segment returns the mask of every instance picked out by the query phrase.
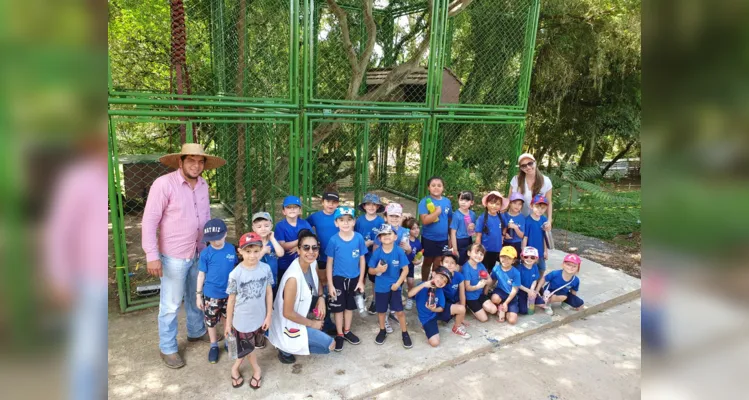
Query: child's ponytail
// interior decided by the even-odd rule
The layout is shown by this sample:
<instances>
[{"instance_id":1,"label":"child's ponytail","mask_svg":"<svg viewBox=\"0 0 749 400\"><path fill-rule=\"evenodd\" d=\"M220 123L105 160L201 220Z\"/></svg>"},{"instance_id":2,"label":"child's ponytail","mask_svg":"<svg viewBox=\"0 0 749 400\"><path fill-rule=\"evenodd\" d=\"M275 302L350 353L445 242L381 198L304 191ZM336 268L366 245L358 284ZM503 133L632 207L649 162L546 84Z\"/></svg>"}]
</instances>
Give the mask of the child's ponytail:
<instances>
[{"instance_id":1,"label":"child's ponytail","mask_svg":"<svg viewBox=\"0 0 749 400\"><path fill-rule=\"evenodd\" d=\"M483 215L484 221L482 230L482 234L486 235L489 233L488 226L488 207L485 207L485 210Z\"/></svg>"}]
</instances>

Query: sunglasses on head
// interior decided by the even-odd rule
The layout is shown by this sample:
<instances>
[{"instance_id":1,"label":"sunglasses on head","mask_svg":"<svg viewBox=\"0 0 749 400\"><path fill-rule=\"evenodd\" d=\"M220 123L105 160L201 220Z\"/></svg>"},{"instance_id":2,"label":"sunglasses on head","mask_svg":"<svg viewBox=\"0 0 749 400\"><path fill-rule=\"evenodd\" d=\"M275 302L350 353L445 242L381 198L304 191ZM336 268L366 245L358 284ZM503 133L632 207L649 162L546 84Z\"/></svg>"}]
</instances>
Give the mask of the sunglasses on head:
<instances>
[{"instance_id":1,"label":"sunglasses on head","mask_svg":"<svg viewBox=\"0 0 749 400\"><path fill-rule=\"evenodd\" d=\"M302 245L301 248L305 251L319 251L320 247L319 245Z\"/></svg>"},{"instance_id":2,"label":"sunglasses on head","mask_svg":"<svg viewBox=\"0 0 749 400\"><path fill-rule=\"evenodd\" d=\"M524 164L520 164L519 166L522 170L523 169L534 166L535 162L536 161L530 161L530 162Z\"/></svg>"},{"instance_id":3,"label":"sunglasses on head","mask_svg":"<svg viewBox=\"0 0 749 400\"><path fill-rule=\"evenodd\" d=\"M522 257L526 259L530 259L534 260L538 258L537 256L524 256Z\"/></svg>"}]
</instances>

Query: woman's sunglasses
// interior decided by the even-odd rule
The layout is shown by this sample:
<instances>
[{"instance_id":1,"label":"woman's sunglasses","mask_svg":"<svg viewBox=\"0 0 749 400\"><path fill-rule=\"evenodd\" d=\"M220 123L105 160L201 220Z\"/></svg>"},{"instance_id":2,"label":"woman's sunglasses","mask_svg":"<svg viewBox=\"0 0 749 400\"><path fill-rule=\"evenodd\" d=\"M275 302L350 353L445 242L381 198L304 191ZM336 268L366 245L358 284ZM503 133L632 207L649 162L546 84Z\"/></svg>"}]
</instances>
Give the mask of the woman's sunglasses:
<instances>
[{"instance_id":1,"label":"woman's sunglasses","mask_svg":"<svg viewBox=\"0 0 749 400\"><path fill-rule=\"evenodd\" d=\"M530 167L533 167L535 163L535 161L531 161L529 162L524 164L520 164L519 166L522 170L523 169Z\"/></svg>"},{"instance_id":2,"label":"woman's sunglasses","mask_svg":"<svg viewBox=\"0 0 749 400\"><path fill-rule=\"evenodd\" d=\"M301 250L307 251L311 251L315 252L319 251L320 247L319 245L304 245L300 247L303 249Z\"/></svg>"},{"instance_id":3,"label":"woman's sunglasses","mask_svg":"<svg viewBox=\"0 0 749 400\"><path fill-rule=\"evenodd\" d=\"M522 258L527 259L529 259L534 260L538 258L539 257L533 256L525 256Z\"/></svg>"}]
</instances>

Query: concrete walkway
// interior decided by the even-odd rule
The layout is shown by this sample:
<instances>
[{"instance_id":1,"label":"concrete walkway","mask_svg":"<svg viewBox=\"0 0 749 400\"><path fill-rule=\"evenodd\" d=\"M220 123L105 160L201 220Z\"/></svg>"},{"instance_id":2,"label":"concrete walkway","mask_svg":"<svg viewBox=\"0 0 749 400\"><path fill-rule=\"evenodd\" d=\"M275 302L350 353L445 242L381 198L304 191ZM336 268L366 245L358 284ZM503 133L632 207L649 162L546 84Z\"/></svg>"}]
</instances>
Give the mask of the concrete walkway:
<instances>
[{"instance_id":1,"label":"concrete walkway","mask_svg":"<svg viewBox=\"0 0 749 400\"><path fill-rule=\"evenodd\" d=\"M453 335L445 325L441 326L442 345L437 350L429 347L417 319L415 309L407 313L410 331L414 344L413 349L403 349L398 333L391 335L382 347L373 343L378 329L375 316L355 317L352 330L362 339L362 344L355 346L345 344L343 352L322 356L298 357L296 365L281 365L272 346L258 352L264 377L262 390L255 392L246 385L236 390L231 387L229 378L230 362L223 351L218 365L207 364L207 344L186 344L184 315L180 316L180 350L188 366L178 370L164 368L159 356L156 318L159 310L154 309L123 315L111 314L109 324L109 398L178 398L183 399L228 398L240 394L268 398L294 399L299 398L368 398L384 392L399 384L423 377L433 371L450 367L492 352L497 348L638 298L640 291L640 280L586 260L582 264L580 294L586 302L587 310L569 313L556 307L554 318L543 313L522 317L514 327L491 320L483 324L469 317L471 339L465 340ZM547 263L550 269L558 269L565 253L553 250ZM243 376L250 377L251 369L246 362L242 368Z\"/></svg>"},{"instance_id":2,"label":"concrete walkway","mask_svg":"<svg viewBox=\"0 0 749 400\"><path fill-rule=\"evenodd\" d=\"M475 399L492 398L491 393L501 392L501 398L530 399L611 399L639 399L641 370L640 301L636 300L540 334L532 336L461 364L441 369L420 378L410 380L377 396L377 399L439 398L452 399ZM460 377L460 384L452 384L456 377Z\"/></svg>"}]
</instances>

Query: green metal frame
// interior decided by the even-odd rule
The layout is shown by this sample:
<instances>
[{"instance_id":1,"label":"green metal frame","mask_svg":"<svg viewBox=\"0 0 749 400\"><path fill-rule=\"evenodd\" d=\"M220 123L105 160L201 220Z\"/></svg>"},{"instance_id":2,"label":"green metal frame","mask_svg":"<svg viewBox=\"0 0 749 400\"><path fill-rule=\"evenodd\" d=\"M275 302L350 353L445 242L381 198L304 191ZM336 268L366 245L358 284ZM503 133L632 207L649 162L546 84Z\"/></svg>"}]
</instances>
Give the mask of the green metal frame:
<instances>
[{"instance_id":1,"label":"green metal frame","mask_svg":"<svg viewBox=\"0 0 749 400\"><path fill-rule=\"evenodd\" d=\"M130 267L127 256L127 245L124 226L123 187L119 169L119 155L116 137L116 127L118 122L129 122L186 125L187 142L193 142L193 123L230 124L288 124L292 135L290 139L299 143L299 116L295 114L245 114L216 112L194 113L178 115L171 113L147 111L129 111L125 113L110 110L108 130L108 142L109 146L108 161L110 216L113 233L113 243L117 285L119 297L120 308L122 312L128 312L158 305L158 296L147 297L140 299L133 299L131 295L130 279L129 275ZM299 193L298 162L301 150L299 146L290 145L290 159L297 161L289 167L289 179L291 191L295 193ZM199 116L205 118L189 120L158 118L163 116L178 117ZM235 119L224 118L228 116L240 117Z\"/></svg>"}]
</instances>

